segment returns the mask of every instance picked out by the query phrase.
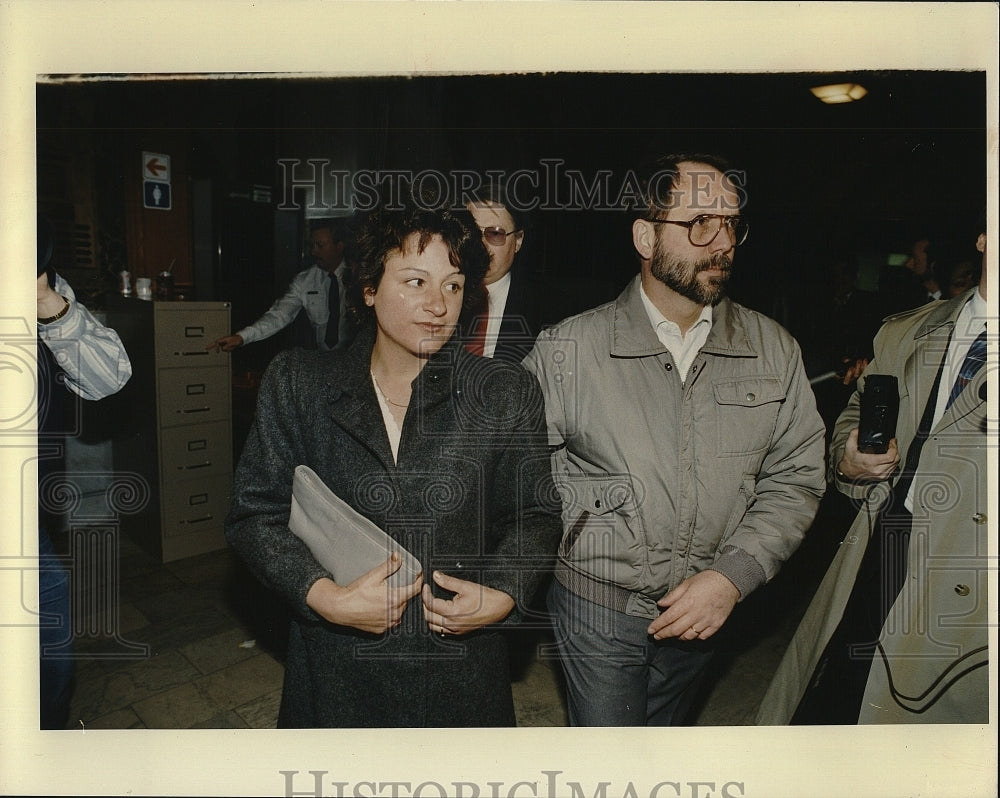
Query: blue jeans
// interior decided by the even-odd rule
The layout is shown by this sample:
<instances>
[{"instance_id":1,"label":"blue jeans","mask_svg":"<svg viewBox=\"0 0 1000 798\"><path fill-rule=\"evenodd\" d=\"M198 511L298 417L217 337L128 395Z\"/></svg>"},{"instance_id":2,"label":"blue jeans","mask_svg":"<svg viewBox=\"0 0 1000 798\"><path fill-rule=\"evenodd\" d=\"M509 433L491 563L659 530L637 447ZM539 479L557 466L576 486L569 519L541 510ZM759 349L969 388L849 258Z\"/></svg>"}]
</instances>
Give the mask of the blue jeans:
<instances>
[{"instance_id":1,"label":"blue jeans","mask_svg":"<svg viewBox=\"0 0 1000 798\"><path fill-rule=\"evenodd\" d=\"M63 564L55 554L54 548L44 527L39 525L39 609L40 669L40 729L66 729L73 686L74 668L70 606L69 579Z\"/></svg>"},{"instance_id":2,"label":"blue jeans","mask_svg":"<svg viewBox=\"0 0 1000 798\"><path fill-rule=\"evenodd\" d=\"M683 726L705 668L713 654L714 646L706 641L655 640L646 632L650 619L626 615L590 602L574 594L553 578L547 597L566 683L569 720L571 726Z\"/></svg>"}]
</instances>

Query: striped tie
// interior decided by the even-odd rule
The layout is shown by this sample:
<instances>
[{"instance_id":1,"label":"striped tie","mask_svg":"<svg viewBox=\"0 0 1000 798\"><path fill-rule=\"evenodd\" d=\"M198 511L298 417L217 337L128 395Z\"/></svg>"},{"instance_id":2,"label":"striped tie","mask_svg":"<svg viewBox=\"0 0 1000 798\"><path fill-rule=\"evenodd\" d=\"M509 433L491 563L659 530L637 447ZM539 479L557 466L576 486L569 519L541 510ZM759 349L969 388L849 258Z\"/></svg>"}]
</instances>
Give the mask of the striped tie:
<instances>
[{"instance_id":1,"label":"striped tie","mask_svg":"<svg viewBox=\"0 0 1000 798\"><path fill-rule=\"evenodd\" d=\"M986 356L986 332L984 328L973 342L963 363L948 399L946 408L950 406L965 387L973 378L985 362Z\"/></svg>"}]
</instances>

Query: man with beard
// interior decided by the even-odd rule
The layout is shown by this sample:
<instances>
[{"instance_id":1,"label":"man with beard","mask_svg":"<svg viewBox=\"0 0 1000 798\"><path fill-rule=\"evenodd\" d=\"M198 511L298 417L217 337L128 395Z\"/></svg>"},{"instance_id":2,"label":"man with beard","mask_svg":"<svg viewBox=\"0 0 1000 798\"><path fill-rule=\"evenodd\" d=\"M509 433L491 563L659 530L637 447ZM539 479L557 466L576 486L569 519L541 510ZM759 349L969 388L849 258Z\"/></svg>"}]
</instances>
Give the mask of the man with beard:
<instances>
[{"instance_id":1,"label":"man with beard","mask_svg":"<svg viewBox=\"0 0 1000 798\"><path fill-rule=\"evenodd\" d=\"M678 155L661 158L644 181L643 204L632 226L633 243L641 264L640 273L615 301L566 320L541 334L523 364L538 376L544 392L555 480L561 494L564 531L548 599L566 680L570 724L592 726L683 725L719 632L738 601L773 577L797 547L814 516L824 489L824 428L794 340L779 324L724 297L735 249L747 236L742 175L712 155Z\"/></svg>"}]
</instances>

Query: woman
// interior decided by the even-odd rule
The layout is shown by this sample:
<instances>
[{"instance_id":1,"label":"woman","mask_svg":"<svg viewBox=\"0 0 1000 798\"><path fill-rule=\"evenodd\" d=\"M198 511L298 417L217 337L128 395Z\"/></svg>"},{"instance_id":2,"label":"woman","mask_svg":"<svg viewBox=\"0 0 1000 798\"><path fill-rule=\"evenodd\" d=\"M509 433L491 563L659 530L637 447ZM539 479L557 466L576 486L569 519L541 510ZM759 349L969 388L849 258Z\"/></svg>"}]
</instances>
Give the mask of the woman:
<instances>
[{"instance_id":1,"label":"woman","mask_svg":"<svg viewBox=\"0 0 1000 798\"><path fill-rule=\"evenodd\" d=\"M236 472L232 508L227 523L227 538L263 583L281 594L293 607L279 727L501 726L515 724L505 641L498 628L516 623L554 552L560 525L551 487L541 394L535 378L519 366L474 357L463 350L455 331L464 298L477 295L489 261L478 229L466 210L431 209L410 197L402 211L384 209L369 216L361 233L362 261L353 290L364 328L346 352L290 351L277 355L262 382L256 417ZM420 559L424 574L406 587L390 587L387 580L401 565L393 558L348 585L337 585L287 526L294 467L308 464L333 491Z\"/></svg>"}]
</instances>

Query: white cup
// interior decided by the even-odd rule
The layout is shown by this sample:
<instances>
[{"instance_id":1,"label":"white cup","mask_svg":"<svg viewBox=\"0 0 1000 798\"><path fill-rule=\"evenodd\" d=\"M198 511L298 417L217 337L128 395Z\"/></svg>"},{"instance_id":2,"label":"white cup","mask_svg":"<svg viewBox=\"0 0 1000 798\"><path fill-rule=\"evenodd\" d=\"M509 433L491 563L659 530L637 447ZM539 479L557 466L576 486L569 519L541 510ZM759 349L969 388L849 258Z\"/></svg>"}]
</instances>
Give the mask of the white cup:
<instances>
[{"instance_id":1,"label":"white cup","mask_svg":"<svg viewBox=\"0 0 1000 798\"><path fill-rule=\"evenodd\" d=\"M145 278L141 277L136 279L136 286L137 298L145 300L152 300L152 283L151 278Z\"/></svg>"}]
</instances>

